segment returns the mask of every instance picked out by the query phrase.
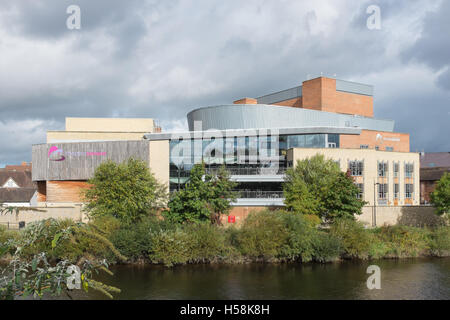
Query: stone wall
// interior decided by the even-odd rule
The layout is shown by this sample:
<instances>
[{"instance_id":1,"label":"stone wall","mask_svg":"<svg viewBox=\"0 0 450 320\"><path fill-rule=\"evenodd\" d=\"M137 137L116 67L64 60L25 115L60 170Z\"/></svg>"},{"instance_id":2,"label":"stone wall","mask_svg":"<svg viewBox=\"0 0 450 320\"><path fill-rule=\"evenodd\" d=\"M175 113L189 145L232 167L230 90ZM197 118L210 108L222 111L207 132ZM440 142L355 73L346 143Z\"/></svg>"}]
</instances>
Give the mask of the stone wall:
<instances>
[{"instance_id":1,"label":"stone wall","mask_svg":"<svg viewBox=\"0 0 450 320\"><path fill-rule=\"evenodd\" d=\"M85 214L81 210L81 205L74 205L72 206L66 206L44 207L25 208L17 213L8 213L0 215L0 225L8 226L8 221L11 228L18 228L18 223L23 221L26 225L31 222L38 221L50 218L61 219L71 219L75 221L80 221L87 222L88 220Z\"/></svg>"},{"instance_id":2,"label":"stone wall","mask_svg":"<svg viewBox=\"0 0 450 320\"><path fill-rule=\"evenodd\" d=\"M434 208L430 206L376 206L376 225L378 226L402 224L400 225L419 226L433 226L445 223L443 219L434 213ZM370 226L373 224L373 206L367 206L363 208L363 214L357 217L358 220Z\"/></svg>"}]
</instances>

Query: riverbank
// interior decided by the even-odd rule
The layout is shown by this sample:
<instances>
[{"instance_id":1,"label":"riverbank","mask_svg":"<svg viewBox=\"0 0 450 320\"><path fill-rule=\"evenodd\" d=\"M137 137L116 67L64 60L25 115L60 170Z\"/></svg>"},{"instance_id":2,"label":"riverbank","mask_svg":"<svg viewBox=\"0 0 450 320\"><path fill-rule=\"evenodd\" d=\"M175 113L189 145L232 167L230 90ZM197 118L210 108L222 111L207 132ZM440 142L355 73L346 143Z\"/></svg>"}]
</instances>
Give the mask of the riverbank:
<instances>
[{"instance_id":1,"label":"riverbank","mask_svg":"<svg viewBox=\"0 0 450 320\"><path fill-rule=\"evenodd\" d=\"M346 260L368 260L418 257L443 257L450 256L450 227L420 228L404 226L394 226L369 229L354 220L338 220L324 229L319 226L320 221L314 216L301 215L279 211L265 211L250 215L240 228L230 227L226 228L205 224L178 225L154 218L145 219L139 223L125 224L111 217L103 217L85 225L80 225L68 220L47 220L28 227L20 232L0 230L0 244L10 243L9 253L13 254L15 247L23 246L21 256L28 257L44 251L49 258L55 261L63 259L76 263L84 259L97 260L106 259L113 264L161 264L167 267L186 264L241 264L254 262L275 263L303 263L310 262L323 263Z\"/></svg>"}]
</instances>

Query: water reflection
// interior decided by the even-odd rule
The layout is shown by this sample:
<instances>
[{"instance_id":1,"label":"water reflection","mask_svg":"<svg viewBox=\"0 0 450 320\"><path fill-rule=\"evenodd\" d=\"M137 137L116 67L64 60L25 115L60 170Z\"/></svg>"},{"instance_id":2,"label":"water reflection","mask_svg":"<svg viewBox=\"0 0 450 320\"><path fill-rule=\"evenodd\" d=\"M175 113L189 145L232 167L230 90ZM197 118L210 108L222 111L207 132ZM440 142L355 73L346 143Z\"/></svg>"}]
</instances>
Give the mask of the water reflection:
<instances>
[{"instance_id":1,"label":"water reflection","mask_svg":"<svg viewBox=\"0 0 450 320\"><path fill-rule=\"evenodd\" d=\"M159 266L114 266L115 277L101 276L99 279L122 289L122 293L116 296L117 299L278 299L450 299L450 258L443 259L426 259L380 260L369 262L347 262L323 265L317 264L300 265L296 264L272 265L257 264L241 265L197 265L183 266L170 269ZM381 269L381 290L368 290L365 282L369 276L365 271L370 264L377 264ZM72 296L76 299L105 299L101 295L91 292L87 294L78 291Z\"/></svg>"}]
</instances>

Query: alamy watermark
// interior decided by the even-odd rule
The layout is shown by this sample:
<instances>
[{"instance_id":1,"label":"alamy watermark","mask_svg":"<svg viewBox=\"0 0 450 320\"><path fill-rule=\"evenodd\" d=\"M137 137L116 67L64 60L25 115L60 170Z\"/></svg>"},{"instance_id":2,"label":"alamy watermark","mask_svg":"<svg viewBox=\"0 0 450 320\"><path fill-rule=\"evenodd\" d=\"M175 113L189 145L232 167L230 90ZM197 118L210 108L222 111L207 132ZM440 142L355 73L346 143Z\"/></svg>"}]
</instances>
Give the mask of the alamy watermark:
<instances>
[{"instance_id":1,"label":"alamy watermark","mask_svg":"<svg viewBox=\"0 0 450 320\"><path fill-rule=\"evenodd\" d=\"M71 15L66 19L66 25L69 30L77 30L81 29L81 10L79 6L77 5L71 5L67 7L66 12L66 13Z\"/></svg>"},{"instance_id":2,"label":"alamy watermark","mask_svg":"<svg viewBox=\"0 0 450 320\"><path fill-rule=\"evenodd\" d=\"M366 24L367 28L370 30L380 30L381 28L381 10L379 6L375 5L371 5L367 7L366 12L366 13L370 15L367 19Z\"/></svg>"},{"instance_id":3,"label":"alamy watermark","mask_svg":"<svg viewBox=\"0 0 450 320\"><path fill-rule=\"evenodd\" d=\"M367 288L370 290L377 289L381 289L381 270L379 266L375 265L371 265L367 268L366 272L367 274L371 274L368 278L366 282Z\"/></svg>"}]
</instances>

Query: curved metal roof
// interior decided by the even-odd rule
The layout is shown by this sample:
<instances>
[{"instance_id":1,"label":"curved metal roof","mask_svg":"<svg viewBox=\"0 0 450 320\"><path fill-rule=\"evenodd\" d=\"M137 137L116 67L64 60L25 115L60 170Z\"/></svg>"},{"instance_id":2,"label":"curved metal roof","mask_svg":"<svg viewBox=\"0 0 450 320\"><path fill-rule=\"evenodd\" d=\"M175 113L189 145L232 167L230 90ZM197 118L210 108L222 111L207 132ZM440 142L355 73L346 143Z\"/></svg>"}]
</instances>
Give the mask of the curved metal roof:
<instances>
[{"instance_id":1,"label":"curved metal roof","mask_svg":"<svg viewBox=\"0 0 450 320\"><path fill-rule=\"evenodd\" d=\"M360 116L334 113L298 108L260 104L231 104L229 105L224 105L205 107L193 110L187 114L189 130L199 130L198 128L194 128L194 121L201 121L202 126L200 130L208 130L212 129L219 130L260 128L288 128L311 127L343 127L382 131L393 132L394 128L394 121L378 119Z\"/></svg>"}]
</instances>

